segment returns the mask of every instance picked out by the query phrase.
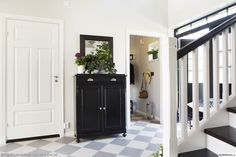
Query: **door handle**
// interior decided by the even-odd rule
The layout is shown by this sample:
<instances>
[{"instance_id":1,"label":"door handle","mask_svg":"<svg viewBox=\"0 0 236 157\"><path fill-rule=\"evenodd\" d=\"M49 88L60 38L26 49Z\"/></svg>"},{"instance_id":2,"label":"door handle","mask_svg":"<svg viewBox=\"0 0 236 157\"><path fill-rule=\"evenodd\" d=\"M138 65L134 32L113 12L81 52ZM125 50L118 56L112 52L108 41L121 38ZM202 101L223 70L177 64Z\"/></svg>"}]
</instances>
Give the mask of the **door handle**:
<instances>
[{"instance_id":1,"label":"door handle","mask_svg":"<svg viewBox=\"0 0 236 157\"><path fill-rule=\"evenodd\" d=\"M115 78L113 78L109 81L116 82L118 80Z\"/></svg>"},{"instance_id":2,"label":"door handle","mask_svg":"<svg viewBox=\"0 0 236 157\"><path fill-rule=\"evenodd\" d=\"M100 107L99 109L101 112L102 108L102 107Z\"/></svg>"},{"instance_id":3,"label":"door handle","mask_svg":"<svg viewBox=\"0 0 236 157\"><path fill-rule=\"evenodd\" d=\"M88 82L92 82L95 81L91 78L87 79Z\"/></svg>"},{"instance_id":4,"label":"door handle","mask_svg":"<svg viewBox=\"0 0 236 157\"><path fill-rule=\"evenodd\" d=\"M103 107L103 110L106 110L106 107Z\"/></svg>"}]
</instances>

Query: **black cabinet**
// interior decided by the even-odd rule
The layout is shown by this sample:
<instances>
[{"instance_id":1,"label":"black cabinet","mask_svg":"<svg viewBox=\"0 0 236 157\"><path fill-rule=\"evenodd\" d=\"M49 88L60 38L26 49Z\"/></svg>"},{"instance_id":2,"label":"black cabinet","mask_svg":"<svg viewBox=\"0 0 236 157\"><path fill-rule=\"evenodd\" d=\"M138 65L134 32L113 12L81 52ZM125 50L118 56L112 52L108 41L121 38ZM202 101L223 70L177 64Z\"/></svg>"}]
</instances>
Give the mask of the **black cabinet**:
<instances>
[{"instance_id":1,"label":"black cabinet","mask_svg":"<svg viewBox=\"0 0 236 157\"><path fill-rule=\"evenodd\" d=\"M79 139L83 137L87 137L99 135L104 135L118 133L123 133L123 137L126 135L125 114L126 113L125 108L125 93L126 77L125 75L117 74L77 74L76 77L76 133L78 143Z\"/></svg>"}]
</instances>

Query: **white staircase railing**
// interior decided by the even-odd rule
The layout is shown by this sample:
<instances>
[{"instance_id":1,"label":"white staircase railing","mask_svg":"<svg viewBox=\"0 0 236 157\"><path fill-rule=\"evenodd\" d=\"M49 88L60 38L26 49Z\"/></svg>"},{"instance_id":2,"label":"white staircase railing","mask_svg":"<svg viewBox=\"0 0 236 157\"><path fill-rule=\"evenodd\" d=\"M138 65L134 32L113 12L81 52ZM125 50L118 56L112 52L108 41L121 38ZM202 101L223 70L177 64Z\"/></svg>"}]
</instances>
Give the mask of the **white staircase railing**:
<instances>
[{"instance_id":1,"label":"white staircase railing","mask_svg":"<svg viewBox=\"0 0 236 157\"><path fill-rule=\"evenodd\" d=\"M177 97L178 101L179 113L178 115L176 111L176 118L179 114L179 123L175 123L176 127L178 127L180 131L176 131L176 135L172 135L175 138L178 133L179 143L184 142L187 137L193 132L206 122L225 105L229 102L230 98L235 97L236 91L236 23L236 16L231 19L223 23L214 29L204 36L194 41L188 45L177 51L177 60L179 64L179 93L176 88L175 92L180 94ZM188 102L188 58L187 54L192 52L192 106ZM201 63L203 66L203 86L203 106L199 106L200 102L199 101L199 74L200 76L199 67ZM192 119L188 119L188 107L192 108ZM203 62L199 62L199 54L200 50L203 54ZM212 53L212 66L209 62L210 56L210 49ZM199 111L203 113L203 119L201 120L199 116ZM170 149L176 149L177 145L170 147ZM229 95L230 91L229 84L231 84L231 95ZM220 85L221 83L224 89L220 90ZM170 125L174 120L176 119L170 119ZM210 71L212 74L211 80L210 78ZM192 128L190 129L189 125L192 125ZM210 106L210 99L212 104ZM174 93L172 90L172 96ZM172 75L171 77L176 78ZM191 122L190 124L187 122ZM176 69L177 72L177 66Z\"/></svg>"}]
</instances>

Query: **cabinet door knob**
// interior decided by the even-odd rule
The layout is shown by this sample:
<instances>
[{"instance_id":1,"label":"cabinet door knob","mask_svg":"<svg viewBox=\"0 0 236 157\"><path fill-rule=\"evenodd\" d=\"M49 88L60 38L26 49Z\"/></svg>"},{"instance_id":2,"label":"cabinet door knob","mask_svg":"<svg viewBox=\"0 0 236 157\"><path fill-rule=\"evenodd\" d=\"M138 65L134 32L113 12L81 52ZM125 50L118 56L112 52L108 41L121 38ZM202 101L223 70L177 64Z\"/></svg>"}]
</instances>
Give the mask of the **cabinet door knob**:
<instances>
[{"instance_id":1,"label":"cabinet door knob","mask_svg":"<svg viewBox=\"0 0 236 157\"><path fill-rule=\"evenodd\" d=\"M95 81L91 78L87 79L88 83L89 82Z\"/></svg>"},{"instance_id":2,"label":"cabinet door knob","mask_svg":"<svg viewBox=\"0 0 236 157\"><path fill-rule=\"evenodd\" d=\"M116 78L112 78L110 81L116 82L118 80Z\"/></svg>"},{"instance_id":3,"label":"cabinet door knob","mask_svg":"<svg viewBox=\"0 0 236 157\"><path fill-rule=\"evenodd\" d=\"M106 107L103 107L103 110L106 110Z\"/></svg>"},{"instance_id":4,"label":"cabinet door knob","mask_svg":"<svg viewBox=\"0 0 236 157\"><path fill-rule=\"evenodd\" d=\"M100 107L99 110L102 110L102 107Z\"/></svg>"}]
</instances>

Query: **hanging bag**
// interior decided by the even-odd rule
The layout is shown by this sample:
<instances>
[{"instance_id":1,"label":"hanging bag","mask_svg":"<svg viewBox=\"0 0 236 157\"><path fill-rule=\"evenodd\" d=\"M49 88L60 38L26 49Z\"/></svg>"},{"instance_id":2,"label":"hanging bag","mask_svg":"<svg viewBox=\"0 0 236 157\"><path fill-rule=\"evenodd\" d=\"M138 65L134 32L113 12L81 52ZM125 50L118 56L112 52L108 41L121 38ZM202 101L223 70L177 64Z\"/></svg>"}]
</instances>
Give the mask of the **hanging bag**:
<instances>
[{"instance_id":1,"label":"hanging bag","mask_svg":"<svg viewBox=\"0 0 236 157\"><path fill-rule=\"evenodd\" d=\"M147 99L148 97L148 91L146 89L146 83L144 83L144 79L142 76L142 81L141 88L139 94L139 98L143 99Z\"/></svg>"}]
</instances>

